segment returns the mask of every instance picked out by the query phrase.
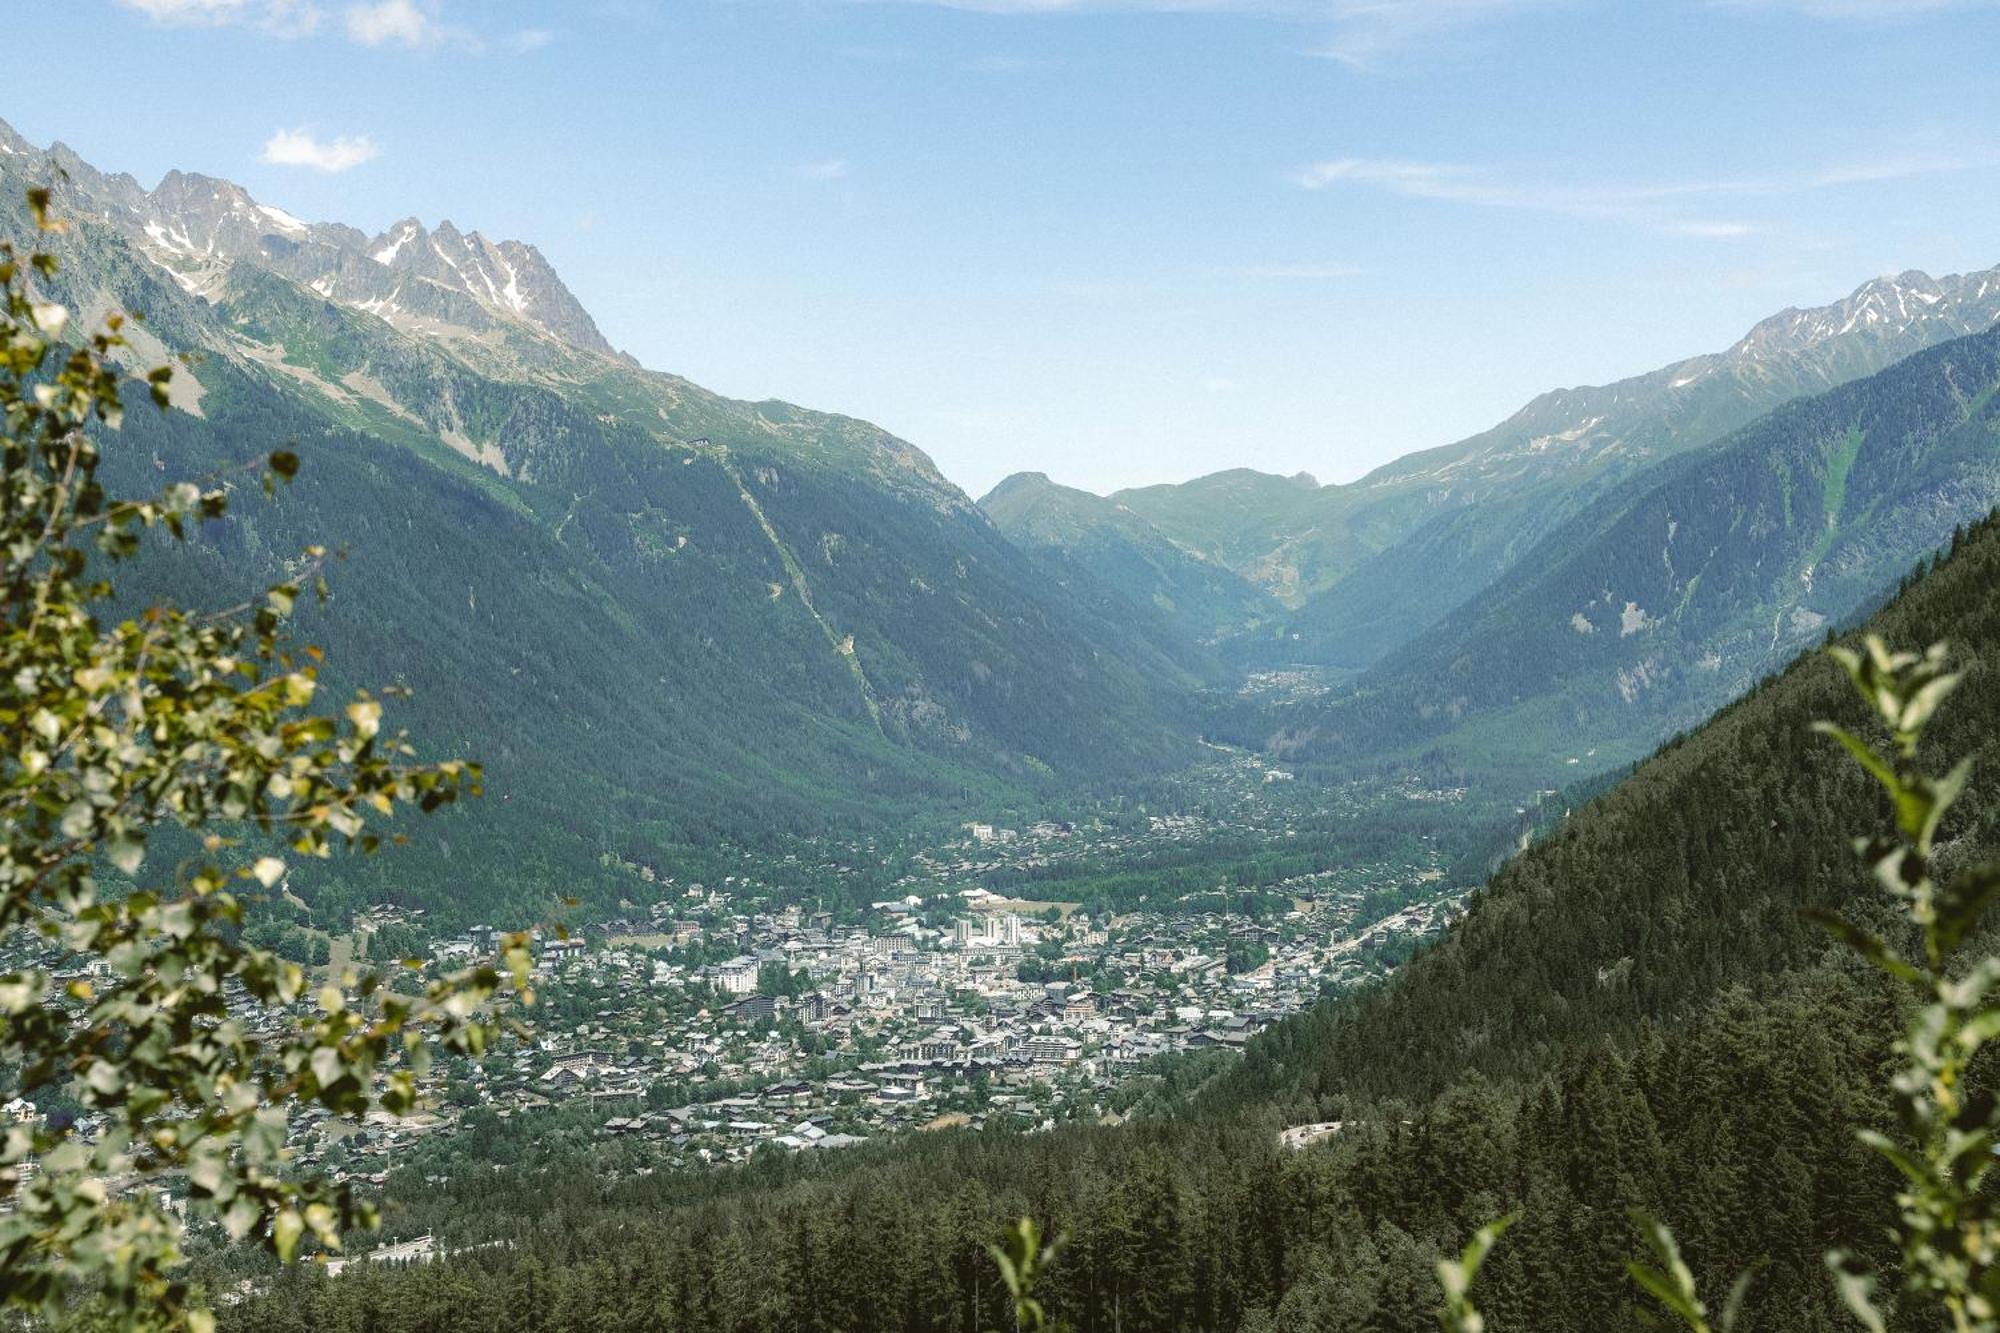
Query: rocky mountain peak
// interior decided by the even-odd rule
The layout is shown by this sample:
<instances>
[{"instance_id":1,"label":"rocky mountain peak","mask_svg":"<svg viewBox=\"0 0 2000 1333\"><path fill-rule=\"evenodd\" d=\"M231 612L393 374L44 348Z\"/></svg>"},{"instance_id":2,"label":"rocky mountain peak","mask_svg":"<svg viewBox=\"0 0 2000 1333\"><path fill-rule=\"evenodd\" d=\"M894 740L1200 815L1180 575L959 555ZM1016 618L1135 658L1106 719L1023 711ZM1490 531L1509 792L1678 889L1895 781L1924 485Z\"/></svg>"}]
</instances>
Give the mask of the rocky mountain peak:
<instances>
[{"instance_id":1,"label":"rocky mountain peak","mask_svg":"<svg viewBox=\"0 0 2000 1333\"><path fill-rule=\"evenodd\" d=\"M231 266L246 261L308 286L323 298L374 314L409 332L446 337L458 332L480 338L512 326L600 355L618 355L539 251L516 241L492 242L478 232L463 233L447 220L429 232L417 218L406 218L375 238L340 223L309 223L277 207L257 202L240 184L175 169L148 192L129 176L103 174L61 143L38 151L0 120L0 163L34 178L60 171L73 206L110 221L144 254L190 291L207 297L219 291Z\"/></svg>"},{"instance_id":2,"label":"rocky mountain peak","mask_svg":"<svg viewBox=\"0 0 2000 1333\"><path fill-rule=\"evenodd\" d=\"M1789 308L1758 323L1725 356L1751 360L1810 351L1835 340L1857 334L1875 338L1897 338L1918 333L1927 326L1939 325L1938 337L1979 331L2000 317L2000 267L1982 272L1936 278L1918 269L1870 279L1841 301L1811 309Z\"/></svg>"}]
</instances>

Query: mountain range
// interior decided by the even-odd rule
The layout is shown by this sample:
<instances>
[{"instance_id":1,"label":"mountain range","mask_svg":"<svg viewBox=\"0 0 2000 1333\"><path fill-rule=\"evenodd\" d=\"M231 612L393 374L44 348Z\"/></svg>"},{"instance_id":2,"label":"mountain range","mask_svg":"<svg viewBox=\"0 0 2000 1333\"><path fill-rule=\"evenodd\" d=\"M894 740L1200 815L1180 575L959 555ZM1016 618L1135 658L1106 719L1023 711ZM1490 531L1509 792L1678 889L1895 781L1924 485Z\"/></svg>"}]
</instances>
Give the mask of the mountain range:
<instances>
[{"instance_id":1,"label":"mountain range","mask_svg":"<svg viewBox=\"0 0 2000 1333\"><path fill-rule=\"evenodd\" d=\"M1415 1333L1437 1326L1439 1264L1497 1216L1514 1223L1481 1270L1475 1294L1490 1327L1573 1333L1650 1326L1627 1266L1646 1254L1631 1215L1663 1220L1699 1292L1727 1292L1735 1329L1835 1331L1855 1323L1826 1267L1834 1251L1872 1272L1894 1272L1901 1176L1864 1145L1859 1132L1894 1125L1909 988L1862 965L1805 912L1835 911L1869 929L1894 929L1899 911L1846 844L1891 824L1881 788L1812 723L1829 718L1868 732L1865 710L1833 662L1816 652L1573 809L1490 880L1445 937L1385 982L1337 995L1249 1040L1240 1060L1159 1066L1159 1109L1118 1125L1089 1115L1031 1134L945 1128L837 1153L770 1154L733 1169L617 1172L620 1139L549 1135L497 1125L455 1162L462 1174L398 1172L389 1185L405 1227L451 1228L483 1251L442 1262L376 1267L329 1282L309 1268L232 1308L224 1328L249 1333L407 1323L467 1333L546 1307L549 1326L985 1330L1004 1291L978 1260L985 1237L1025 1214L1068 1238L1035 1294L1078 1329L1346 1330ZM1899 646L1950 637L1962 682L1926 732L1925 770L1964 757L1986 775L2000 754L2000 518L1973 527L1867 625ZM2000 852L2000 801L1976 777L1937 844L1953 873Z\"/></svg>"},{"instance_id":2,"label":"mountain range","mask_svg":"<svg viewBox=\"0 0 2000 1333\"><path fill-rule=\"evenodd\" d=\"M1874 375L1781 407L1711 446L1671 457L1608 490L1550 533L1480 595L1363 674L1349 693L1302 707L1285 732L1285 747L1316 756L1438 744L1447 735L1457 749L1538 761L1542 781L1557 781L1564 763L1595 750L1598 764L1638 757L1670 731L1692 725L1874 602L1908 569L2000 501L2000 327L1932 347Z\"/></svg>"},{"instance_id":3,"label":"mountain range","mask_svg":"<svg viewBox=\"0 0 2000 1333\"><path fill-rule=\"evenodd\" d=\"M225 181L174 172L153 189L97 171L60 144L42 152L0 126L0 191L17 201L30 184L51 184L65 233L30 237L25 208L0 209L0 231L20 245L49 245L63 262L52 292L93 321L115 307L142 312L130 359L135 369L186 353L173 378L173 412L131 412L106 465L106 480L144 490L291 443L304 460L300 482L271 503L250 495L178 560L133 570L120 591L206 602L275 579L309 543L347 551L326 606L307 611L302 628L327 649L336 683L407 686L402 717L432 753L471 753L486 762L489 792L475 838L457 818L422 829L394 884L325 884L322 891L478 903L533 919L528 896L565 883L602 902L674 847L816 835L1172 766L1192 752L1191 703L1216 666L1156 614L1053 581L913 446L865 422L775 402L734 402L620 356L532 247L405 221L374 237L334 223L305 224Z\"/></svg>"},{"instance_id":4,"label":"mountain range","mask_svg":"<svg viewBox=\"0 0 2000 1333\"><path fill-rule=\"evenodd\" d=\"M115 307L143 311L133 368L184 352L168 415L133 413L106 475L136 488L296 443L304 479L275 503L246 496L241 522L207 531L170 573L137 575L131 595L226 595L279 575L308 543L347 550L330 602L306 613L340 683L408 686L407 721L434 748L482 756L503 813L471 846L444 820L395 884L339 881L324 892L446 900L466 875L515 909L550 881L602 903L675 848L784 840L1027 803L1171 769L1217 738L1328 772L1432 756L1521 792L1630 760L1870 605L1899 575L2000 498L1994 407L2000 270L1934 280L1914 271L1868 283L1839 304L1773 315L1728 349L1605 386L1548 392L1488 433L1397 461L1345 486L1242 470L1100 497L1021 473L974 504L914 446L864 421L781 403L732 401L619 353L534 247L407 219L379 233L293 217L224 180L173 171L152 189L0 128L0 185L53 184L65 231L55 293L93 320ZM1332 682L1280 700L1233 689L1246 669L1305 664ZM26 212L6 214L6 233L25 242Z\"/></svg>"},{"instance_id":5,"label":"mountain range","mask_svg":"<svg viewBox=\"0 0 2000 1333\"><path fill-rule=\"evenodd\" d=\"M1235 572L1291 609L1291 615L1249 625L1226 652L1253 664L1306 663L1358 668L1371 665L1468 603L1593 500L1656 462L1713 442L1783 403L1871 374L1938 342L1984 330L2000 318L2000 268L1936 279L1915 271L1869 281L1840 302L1809 310L1789 309L1760 322L1726 351L1694 357L1613 384L1557 390L1540 395L1500 425L1464 441L1402 457L1349 484L1321 486L1308 476L1284 478L1237 469L1183 483L1124 490L1109 497L1126 531L1142 522L1154 537ZM1011 495L1011 504L991 509L1004 530L1034 545L1051 545L1050 536L1016 526L1029 476L1004 481L993 496ZM1089 551L1074 543L1078 559L1105 548L1103 535ZM1104 573L1118 578L1116 561L1104 561Z\"/></svg>"},{"instance_id":6,"label":"mountain range","mask_svg":"<svg viewBox=\"0 0 2000 1333\"><path fill-rule=\"evenodd\" d=\"M1253 604L1242 590L1202 627L1209 647L1240 665L1325 667L1335 685L1280 704L1243 703L1211 722L1213 734L1297 762L1339 768L1428 753L1524 790L1635 759L1675 729L1698 721L1814 639L1869 607L1905 570L1999 501L2000 269L1937 280L1915 271L1869 283L1835 305L1771 316L1727 350L1610 385L1546 393L1489 433L1399 460L1345 487L1234 469L1186 483L1088 497L1031 473L1009 478L982 502L1004 532L1043 556L1099 575L1136 604L1204 606L1177 588L1212 587L1228 571L1269 600Z\"/></svg>"}]
</instances>

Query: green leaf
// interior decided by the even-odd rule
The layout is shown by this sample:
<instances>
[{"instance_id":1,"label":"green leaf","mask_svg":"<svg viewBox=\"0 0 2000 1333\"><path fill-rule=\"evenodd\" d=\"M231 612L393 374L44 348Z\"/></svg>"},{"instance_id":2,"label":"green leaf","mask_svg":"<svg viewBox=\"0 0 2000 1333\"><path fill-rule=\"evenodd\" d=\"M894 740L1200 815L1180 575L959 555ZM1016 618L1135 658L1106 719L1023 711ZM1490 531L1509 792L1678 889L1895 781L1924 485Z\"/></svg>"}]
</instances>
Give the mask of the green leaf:
<instances>
[{"instance_id":1,"label":"green leaf","mask_svg":"<svg viewBox=\"0 0 2000 1333\"><path fill-rule=\"evenodd\" d=\"M1851 924L1837 914L1827 909L1811 908L1801 911L1801 917L1824 928L1842 942L1883 971L1902 980L1920 984L1924 978L1923 972L1902 958L1882 939Z\"/></svg>"},{"instance_id":2,"label":"green leaf","mask_svg":"<svg viewBox=\"0 0 2000 1333\"><path fill-rule=\"evenodd\" d=\"M1825 721L1813 722L1813 730L1837 741L1886 789L1892 800L1900 803L1903 798L1903 786L1892 765L1865 742L1836 724Z\"/></svg>"},{"instance_id":3,"label":"green leaf","mask_svg":"<svg viewBox=\"0 0 2000 1333\"><path fill-rule=\"evenodd\" d=\"M281 1211L273 1221L271 1235L273 1247L281 1262L291 1263L304 1227L303 1219L296 1210L288 1207Z\"/></svg>"},{"instance_id":4,"label":"green leaf","mask_svg":"<svg viewBox=\"0 0 2000 1333\"><path fill-rule=\"evenodd\" d=\"M1937 707L1957 686L1962 678L1958 672L1937 677L1921 686L1904 706L1896 724L1899 730L1913 733L1921 730L1933 715Z\"/></svg>"},{"instance_id":5,"label":"green leaf","mask_svg":"<svg viewBox=\"0 0 2000 1333\"><path fill-rule=\"evenodd\" d=\"M1732 1333L1740 1319L1744 1303L1755 1278L1770 1262L1768 1258L1762 1258L1744 1270L1732 1285L1724 1304L1720 1325L1721 1333Z\"/></svg>"},{"instance_id":6,"label":"green leaf","mask_svg":"<svg viewBox=\"0 0 2000 1333\"><path fill-rule=\"evenodd\" d=\"M1640 1209L1633 1209L1627 1214L1659 1262L1658 1269L1636 1262L1628 1263L1627 1270L1632 1279L1697 1333L1708 1333L1705 1308L1698 1297L1692 1273L1683 1260L1671 1231L1662 1223Z\"/></svg>"},{"instance_id":7,"label":"green leaf","mask_svg":"<svg viewBox=\"0 0 2000 1333\"><path fill-rule=\"evenodd\" d=\"M1975 928L1996 897L2000 897L2000 865L1985 865L1956 877L1939 896L1937 930L1939 948L1946 953L1954 951Z\"/></svg>"},{"instance_id":8,"label":"green leaf","mask_svg":"<svg viewBox=\"0 0 2000 1333\"><path fill-rule=\"evenodd\" d=\"M22 1013L37 1005L46 988L46 981L37 973L12 973L0 978L0 1014L17 1014Z\"/></svg>"},{"instance_id":9,"label":"green leaf","mask_svg":"<svg viewBox=\"0 0 2000 1333\"><path fill-rule=\"evenodd\" d=\"M1841 1251L1831 1251L1826 1256L1826 1263L1833 1276L1838 1294L1848 1309L1869 1333L1888 1333L1884 1317L1874 1304L1873 1296L1876 1283L1873 1277L1855 1270L1850 1265L1850 1256Z\"/></svg>"},{"instance_id":10,"label":"green leaf","mask_svg":"<svg viewBox=\"0 0 2000 1333\"><path fill-rule=\"evenodd\" d=\"M247 1195L238 1195L223 1212L222 1221L226 1232L233 1240L241 1240L251 1232L261 1214L261 1208L254 1198Z\"/></svg>"},{"instance_id":11,"label":"green leaf","mask_svg":"<svg viewBox=\"0 0 2000 1333\"><path fill-rule=\"evenodd\" d=\"M1702 1307L1688 1298L1669 1275L1642 1263L1630 1260L1626 1269L1634 1282L1650 1294L1697 1333L1706 1333L1707 1327Z\"/></svg>"},{"instance_id":12,"label":"green leaf","mask_svg":"<svg viewBox=\"0 0 2000 1333\"><path fill-rule=\"evenodd\" d=\"M1445 1306L1438 1317L1446 1333L1484 1333L1484 1319L1469 1298L1470 1287L1495 1244L1519 1217L1517 1213L1503 1216L1484 1226L1470 1239L1457 1260L1440 1260L1435 1268L1446 1297Z\"/></svg>"},{"instance_id":13,"label":"green leaf","mask_svg":"<svg viewBox=\"0 0 2000 1333\"><path fill-rule=\"evenodd\" d=\"M320 1046L312 1052L309 1063L311 1071L322 1090L328 1089L340 1082L347 1072L340 1051L333 1046Z\"/></svg>"},{"instance_id":14,"label":"green leaf","mask_svg":"<svg viewBox=\"0 0 2000 1333\"><path fill-rule=\"evenodd\" d=\"M1856 1137L1886 1159L1917 1186L1923 1188L1929 1186L1934 1174L1929 1166L1882 1134L1871 1130L1863 1130Z\"/></svg>"},{"instance_id":15,"label":"green leaf","mask_svg":"<svg viewBox=\"0 0 2000 1333\"><path fill-rule=\"evenodd\" d=\"M142 865L145 854L144 838L128 833L123 833L107 841L106 856L120 872L128 876L135 875Z\"/></svg>"}]
</instances>

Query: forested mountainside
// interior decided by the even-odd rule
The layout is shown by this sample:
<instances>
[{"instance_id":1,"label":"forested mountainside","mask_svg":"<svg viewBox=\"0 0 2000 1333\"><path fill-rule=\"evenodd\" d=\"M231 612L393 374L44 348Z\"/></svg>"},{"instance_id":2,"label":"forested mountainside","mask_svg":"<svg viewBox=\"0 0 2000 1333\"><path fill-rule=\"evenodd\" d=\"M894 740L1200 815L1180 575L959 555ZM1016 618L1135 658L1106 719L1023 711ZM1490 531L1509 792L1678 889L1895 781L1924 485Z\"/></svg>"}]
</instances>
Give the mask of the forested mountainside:
<instances>
[{"instance_id":1,"label":"forested mountainside","mask_svg":"<svg viewBox=\"0 0 2000 1333\"><path fill-rule=\"evenodd\" d=\"M536 919L553 887L612 902L633 873L679 845L755 841L937 811L974 793L1023 792L1169 767L1189 752L1190 695L1213 665L1157 619L1082 598L1053 582L913 447L865 423L776 403L735 403L617 356L535 252L403 223L380 238L288 217L220 180L174 175L153 191L95 171L60 146L40 153L0 126L1 229L18 240L29 224L18 202L28 184L54 183L63 269L51 292L93 320L114 307L144 312L134 369L185 351L170 414L134 411L110 442L106 482L138 491L291 445L304 460L300 481L270 502L246 495L233 522L154 562L124 592L218 606L276 577L310 543L348 554L327 571L333 594L302 626L327 651L335 684L398 684L413 694L395 713L432 755L463 754L486 762L488 799L423 830L388 884L365 864L299 874L298 890L339 910L382 895L472 919Z\"/></svg>"},{"instance_id":2,"label":"forested mountainside","mask_svg":"<svg viewBox=\"0 0 2000 1333\"><path fill-rule=\"evenodd\" d=\"M1678 456L1634 477L1559 527L1477 599L1372 671L1330 705L1301 707L1280 744L1296 754L1323 757L1439 742L1470 751L1503 750L1533 762L1544 786L1559 782L1568 757L1631 755L1704 715L1864 606L1916 560L2000 500L2000 328L1927 350L1872 376L1788 405L1708 449Z\"/></svg>"},{"instance_id":3,"label":"forested mountainside","mask_svg":"<svg viewBox=\"0 0 2000 1333\"><path fill-rule=\"evenodd\" d=\"M1072 1236L1039 1294L1082 1331L1354 1329L1408 1333L1435 1327L1435 1261L1502 1212L1522 1214L1481 1273L1480 1302L1492 1328L1585 1333L1634 1326L1635 1293L1622 1268L1641 1248L1622 1218L1634 1206L1670 1221L1705 1292L1761 1261L1737 1328L1764 1333L1850 1328L1821 1259L1834 1246L1881 1263L1896 1181L1854 1138L1855 1127L1889 1122L1887 1079L1901 1000L1798 913L1815 905L1886 918L1849 841L1887 823L1882 793L1810 723L1830 716L1861 727L1860 707L1832 664L1815 652L1645 763L1503 869L1441 942L1379 988L1329 1002L1253 1041L1243 1065L1190 1096L1170 1084L1160 1094L1179 1114L1113 1128L1076 1126L1022 1139L950 1131L849 1156L765 1157L736 1172L640 1175L618 1147L538 1138L493 1119L476 1153L497 1166L473 1182L430 1186L418 1161L391 1180L392 1215L406 1232L432 1226L463 1253L423 1267L327 1278L300 1271L224 1314L225 1327L246 1331L373 1327L981 1330L996 1324L1003 1292L982 1248L1006 1218L1028 1212ZM1947 639L1966 678L1929 733L1928 766L1969 755L1979 766L1940 843L1959 867L2000 851L2000 597L2000 519L1986 519L1869 624L1897 645ZM1304 1120L1340 1122L1304 1152L1279 1149L1277 1128Z\"/></svg>"},{"instance_id":4,"label":"forested mountainside","mask_svg":"<svg viewBox=\"0 0 2000 1333\"><path fill-rule=\"evenodd\" d=\"M1444 941L1409 964L1390 985L1291 1023L1255 1050L1242 1073L1254 1097L1296 1098L1301 1111L1343 1095L1426 1096L1474 1071L1504 1082L1532 1075L1580 1043L1629 1039L1645 1023L1671 1023L1728 988L1823 964L1843 952L1798 913L1805 908L1851 909L1877 901L1847 842L1882 816L1880 789L1810 725L1825 717L1860 726L1846 682L1821 654L1811 653L1656 754L1494 875ZM1990 517L1953 540L1950 551L1868 622L1870 630L1901 646L1947 641L1965 677L1928 737L1927 762L1971 757L1976 777L1947 831L1945 862L1953 871L2000 854L2000 520Z\"/></svg>"},{"instance_id":5,"label":"forested mountainside","mask_svg":"<svg viewBox=\"0 0 2000 1333\"><path fill-rule=\"evenodd\" d=\"M1320 486L1310 477L1283 478L1236 468L1182 484L1135 488L1109 496L1122 529L1136 516L1179 547L1222 565L1293 610L1289 617L1261 619L1224 648L1230 657L1249 663L1367 667L1441 622L1525 556L1570 517L1653 462L1709 444L1786 402L1874 373L1925 347L1990 328L2000 316L2000 269L1937 278L1915 271L1871 281L1840 302L1809 310L1789 309L1760 322L1732 347L1614 383L1545 392L1499 426L1467 440L1400 458L1352 484ZM1082 539L1080 534L1040 533L1042 546L1068 545L1073 559L1101 572L1123 556L1123 541Z\"/></svg>"},{"instance_id":6,"label":"forested mountainside","mask_svg":"<svg viewBox=\"0 0 2000 1333\"><path fill-rule=\"evenodd\" d=\"M978 502L982 510L1011 541L1042 558L1057 579L1078 584L1097 580L1135 606L1158 612L1190 641L1207 644L1276 619L1284 610L1276 600L1229 568L1166 538L1156 527L1111 500L1051 482L1044 473L1020 473L1006 479Z\"/></svg>"}]
</instances>

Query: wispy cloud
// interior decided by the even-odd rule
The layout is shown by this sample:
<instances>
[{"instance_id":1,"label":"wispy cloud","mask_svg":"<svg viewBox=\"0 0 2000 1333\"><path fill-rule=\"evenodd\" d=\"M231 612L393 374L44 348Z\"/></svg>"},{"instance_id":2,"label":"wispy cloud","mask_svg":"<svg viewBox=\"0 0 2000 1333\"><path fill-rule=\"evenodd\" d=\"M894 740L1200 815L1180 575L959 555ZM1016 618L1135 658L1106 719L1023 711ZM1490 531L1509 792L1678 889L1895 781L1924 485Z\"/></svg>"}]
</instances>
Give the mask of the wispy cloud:
<instances>
[{"instance_id":1,"label":"wispy cloud","mask_svg":"<svg viewBox=\"0 0 2000 1333\"><path fill-rule=\"evenodd\" d=\"M341 22L321 29L328 12L318 0L115 0L118 5L164 26L249 28L280 36L301 37L323 30L336 32L365 47L452 48L473 54L496 48L521 54L545 47L556 36L549 28L523 27L495 39L446 18L446 0L350 0L337 6Z\"/></svg>"},{"instance_id":2,"label":"wispy cloud","mask_svg":"<svg viewBox=\"0 0 2000 1333\"><path fill-rule=\"evenodd\" d=\"M330 173L342 172L372 160L381 154L379 148L368 136L342 136L322 141L305 128L276 131L265 143L261 156L264 162L277 165L300 166Z\"/></svg>"},{"instance_id":3,"label":"wispy cloud","mask_svg":"<svg viewBox=\"0 0 2000 1333\"><path fill-rule=\"evenodd\" d=\"M1577 184L1511 176L1491 168L1452 163L1346 157L1312 164L1294 173L1294 183L1311 190L1345 187L1371 188L1407 197L1487 208L1540 212L1584 219L1626 220L1649 225L1669 234L1693 238L1732 239L1752 234L1751 224L1686 216L1682 209L1703 200L1777 198L1821 190L1976 169L2000 163L1993 154L1929 154L1859 160L1809 171L1671 181Z\"/></svg>"},{"instance_id":4,"label":"wispy cloud","mask_svg":"<svg viewBox=\"0 0 2000 1333\"><path fill-rule=\"evenodd\" d=\"M1065 62L1057 57L1033 57L1002 53L994 53L961 61L961 68L974 72L1001 75L1027 74L1061 68Z\"/></svg>"},{"instance_id":5,"label":"wispy cloud","mask_svg":"<svg viewBox=\"0 0 2000 1333\"><path fill-rule=\"evenodd\" d=\"M800 164L796 169L798 175L807 180L833 180L845 178L850 170L847 159L835 157Z\"/></svg>"},{"instance_id":6,"label":"wispy cloud","mask_svg":"<svg viewBox=\"0 0 2000 1333\"><path fill-rule=\"evenodd\" d=\"M1422 197L1458 199L1470 202L1496 202L1496 187L1480 184L1481 169L1456 164L1384 159L1342 158L1313 163L1295 172L1294 179L1302 187L1315 190L1344 182L1383 187L1398 193Z\"/></svg>"},{"instance_id":7,"label":"wispy cloud","mask_svg":"<svg viewBox=\"0 0 2000 1333\"><path fill-rule=\"evenodd\" d=\"M1374 68L1391 59L1432 47L1459 32L1535 10L1555 7L1570 0L1344 0L1331 6L1332 35L1309 52L1357 68Z\"/></svg>"},{"instance_id":8,"label":"wispy cloud","mask_svg":"<svg viewBox=\"0 0 2000 1333\"><path fill-rule=\"evenodd\" d=\"M1683 221L1664 225L1661 230L1670 235L1692 239L1724 240L1745 238L1758 234L1761 229L1753 225L1734 222L1700 221Z\"/></svg>"},{"instance_id":9,"label":"wispy cloud","mask_svg":"<svg viewBox=\"0 0 2000 1333\"><path fill-rule=\"evenodd\" d=\"M1306 53L1333 59L1357 68L1371 67L1433 45L1456 33L1533 10L1597 3L1601 0L903 0L940 7L1003 15L1045 16L1118 13L1185 14L1239 14L1302 25L1324 35L1306 43Z\"/></svg>"},{"instance_id":10,"label":"wispy cloud","mask_svg":"<svg viewBox=\"0 0 2000 1333\"><path fill-rule=\"evenodd\" d=\"M1286 282L1312 282L1345 279L1362 275L1365 271L1361 266L1344 263L1302 263L1298 264L1255 264L1238 266L1225 270L1226 275L1249 279Z\"/></svg>"},{"instance_id":11,"label":"wispy cloud","mask_svg":"<svg viewBox=\"0 0 2000 1333\"><path fill-rule=\"evenodd\" d=\"M1710 0L1711 7L1719 9L1756 10L1793 13L1824 20L1891 21L1913 19L1951 11L1995 7L1995 0Z\"/></svg>"},{"instance_id":12,"label":"wispy cloud","mask_svg":"<svg viewBox=\"0 0 2000 1333\"><path fill-rule=\"evenodd\" d=\"M351 40L367 46L381 46L392 42L411 47L430 45L443 39L445 30L433 9L419 7L414 0L375 0L371 3L350 4L345 12L345 28Z\"/></svg>"},{"instance_id":13,"label":"wispy cloud","mask_svg":"<svg viewBox=\"0 0 2000 1333\"><path fill-rule=\"evenodd\" d=\"M204 26L249 25L282 37L305 36L316 29L324 13L310 0L117 0L120 5L166 26Z\"/></svg>"}]
</instances>

